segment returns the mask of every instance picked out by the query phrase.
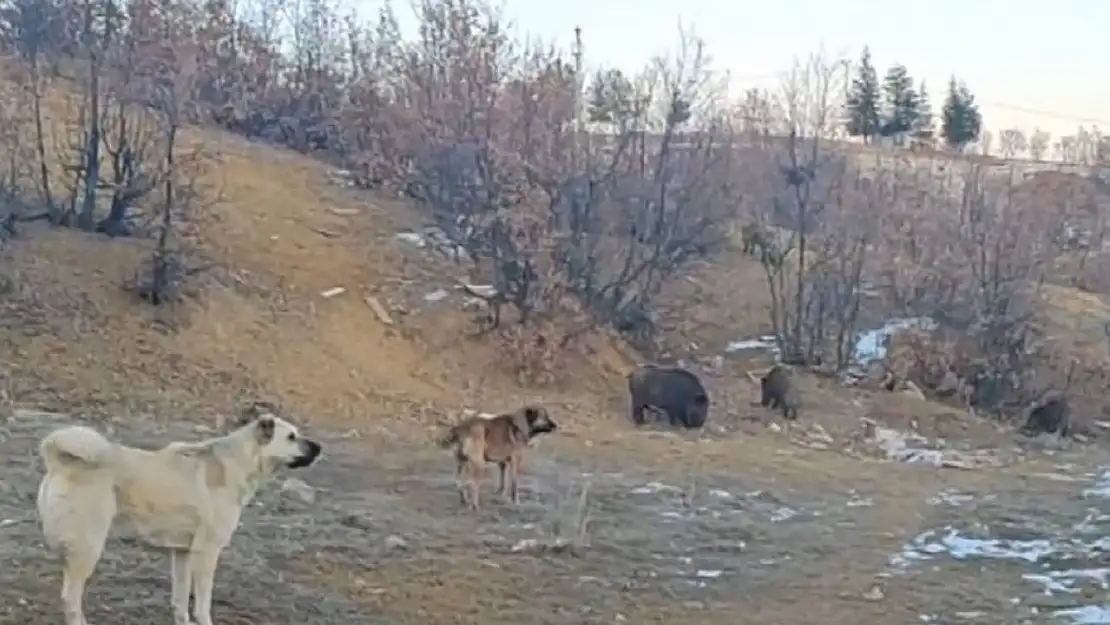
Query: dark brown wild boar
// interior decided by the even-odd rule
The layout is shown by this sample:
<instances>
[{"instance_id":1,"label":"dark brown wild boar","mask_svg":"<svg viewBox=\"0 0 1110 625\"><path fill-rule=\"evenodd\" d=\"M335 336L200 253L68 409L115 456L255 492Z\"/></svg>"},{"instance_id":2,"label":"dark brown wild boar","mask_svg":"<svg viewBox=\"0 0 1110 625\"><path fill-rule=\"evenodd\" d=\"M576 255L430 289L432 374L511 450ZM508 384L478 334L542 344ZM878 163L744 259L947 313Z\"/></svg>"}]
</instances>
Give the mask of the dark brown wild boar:
<instances>
[{"instance_id":1,"label":"dark brown wild boar","mask_svg":"<svg viewBox=\"0 0 1110 625\"><path fill-rule=\"evenodd\" d=\"M760 402L761 406L774 409L779 408L782 412L784 418L790 420L796 420L801 404L800 395L794 385L791 372L787 367L780 365L775 365L765 374L761 378L761 397Z\"/></svg>"},{"instance_id":2,"label":"dark brown wild boar","mask_svg":"<svg viewBox=\"0 0 1110 625\"><path fill-rule=\"evenodd\" d=\"M672 426L682 426L688 428L695 428L703 426L708 416L709 404L709 395L697 375L682 368L646 365L638 368L628 375L628 381L633 421L638 425L645 423L643 412L649 406L664 412Z\"/></svg>"}]
</instances>

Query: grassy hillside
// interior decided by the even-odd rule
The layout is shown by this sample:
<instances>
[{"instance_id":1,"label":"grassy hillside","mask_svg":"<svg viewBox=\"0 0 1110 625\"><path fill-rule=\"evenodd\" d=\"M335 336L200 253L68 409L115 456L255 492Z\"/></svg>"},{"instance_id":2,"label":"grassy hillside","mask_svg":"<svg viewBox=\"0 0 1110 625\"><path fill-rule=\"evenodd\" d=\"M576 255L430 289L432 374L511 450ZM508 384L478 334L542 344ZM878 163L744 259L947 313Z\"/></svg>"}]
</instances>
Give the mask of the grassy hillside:
<instances>
[{"instance_id":1,"label":"grassy hillside","mask_svg":"<svg viewBox=\"0 0 1110 625\"><path fill-rule=\"evenodd\" d=\"M252 394L273 394L305 413L346 420L381 414L409 420L464 404L504 405L541 391L523 389L490 340L469 338L472 316L453 286L466 270L397 239L397 231L421 226L418 211L403 202L337 185L327 166L317 160L213 130L189 129L185 140L215 157L204 182L221 196L202 226L201 247L215 267L201 276L199 294L171 312L145 306L121 288L148 254L151 243L35 226L4 248L0 269L15 288L1 303L13 358L6 365L10 395L30 401L117 410L152 410L173 404L211 410ZM704 262L664 290L659 317L676 352L709 363L732 341L766 333L768 298L764 273L757 262L733 249L714 262ZM636 359L614 341L600 336L562 368L559 382L542 394L622 410L623 375ZM727 392L724 405L745 414L752 389L743 373L756 365L729 357L718 373ZM64 83L47 93L48 136L69 133L76 108ZM1072 306L1062 321L1059 292L1049 310L1057 331L1082 327L1088 310ZM394 325L383 325L365 300L371 296L393 311ZM61 171L56 141L50 147L56 173ZM424 297L440 289L449 295L443 300ZM345 288L341 295L325 298L323 291Z\"/></svg>"}]
</instances>

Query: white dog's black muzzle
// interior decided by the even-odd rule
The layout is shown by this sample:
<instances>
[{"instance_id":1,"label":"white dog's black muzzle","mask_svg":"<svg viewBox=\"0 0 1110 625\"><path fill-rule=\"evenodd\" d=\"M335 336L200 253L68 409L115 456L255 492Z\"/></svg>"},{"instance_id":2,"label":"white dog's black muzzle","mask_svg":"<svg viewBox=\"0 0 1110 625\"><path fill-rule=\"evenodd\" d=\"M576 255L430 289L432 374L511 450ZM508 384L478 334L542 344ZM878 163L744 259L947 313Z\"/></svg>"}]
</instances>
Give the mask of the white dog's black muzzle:
<instances>
[{"instance_id":1,"label":"white dog's black muzzle","mask_svg":"<svg viewBox=\"0 0 1110 625\"><path fill-rule=\"evenodd\" d=\"M301 468L309 466L315 462L322 452L322 446L317 442L307 439L301 439L298 444L302 453L287 464L288 468Z\"/></svg>"}]
</instances>

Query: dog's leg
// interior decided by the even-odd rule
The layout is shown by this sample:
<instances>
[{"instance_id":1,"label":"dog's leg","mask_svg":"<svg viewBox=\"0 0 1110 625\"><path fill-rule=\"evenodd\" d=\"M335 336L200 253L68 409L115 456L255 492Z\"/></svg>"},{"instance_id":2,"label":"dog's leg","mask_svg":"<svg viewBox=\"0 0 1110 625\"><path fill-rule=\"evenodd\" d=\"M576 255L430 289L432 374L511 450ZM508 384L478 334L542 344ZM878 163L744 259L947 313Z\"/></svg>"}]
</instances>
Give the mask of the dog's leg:
<instances>
[{"instance_id":1,"label":"dog's leg","mask_svg":"<svg viewBox=\"0 0 1110 625\"><path fill-rule=\"evenodd\" d=\"M479 492L480 488L479 479L480 473L484 467L479 463L472 460L468 464L467 472L468 474L469 503L470 509L474 511L479 511Z\"/></svg>"},{"instance_id":2,"label":"dog's leg","mask_svg":"<svg viewBox=\"0 0 1110 625\"><path fill-rule=\"evenodd\" d=\"M207 545L203 549L191 551L188 561L191 574L195 605L194 610L197 625L213 625L211 614L212 594L214 579L219 557L219 550Z\"/></svg>"},{"instance_id":3,"label":"dog's leg","mask_svg":"<svg viewBox=\"0 0 1110 625\"><path fill-rule=\"evenodd\" d=\"M176 549L171 552L172 581L171 602L173 613L174 625L192 625L189 615L189 603L192 579L190 572L190 562L189 551Z\"/></svg>"},{"instance_id":4,"label":"dog's leg","mask_svg":"<svg viewBox=\"0 0 1110 625\"><path fill-rule=\"evenodd\" d=\"M518 486L520 467L522 460L520 452L515 452L510 459L508 467L509 475L509 479L510 499L513 504L519 504Z\"/></svg>"},{"instance_id":5,"label":"dog's leg","mask_svg":"<svg viewBox=\"0 0 1110 625\"><path fill-rule=\"evenodd\" d=\"M83 606L86 584L102 554L112 518L111 514L106 514L97 519L76 519L80 522L86 523L79 541L68 541L65 545L65 565L62 589L62 596L66 621L66 625L88 625L83 612Z\"/></svg>"},{"instance_id":6,"label":"dog's leg","mask_svg":"<svg viewBox=\"0 0 1110 625\"><path fill-rule=\"evenodd\" d=\"M67 550L65 568L62 589L66 625L88 625L83 613L83 602L87 580L91 575L100 556L102 548L102 544L94 550L81 551L72 549Z\"/></svg>"},{"instance_id":7,"label":"dog's leg","mask_svg":"<svg viewBox=\"0 0 1110 625\"><path fill-rule=\"evenodd\" d=\"M499 483L497 491L497 494L500 495L504 494L505 490L506 472L507 462L498 462L499 474Z\"/></svg>"},{"instance_id":8,"label":"dog's leg","mask_svg":"<svg viewBox=\"0 0 1110 625\"><path fill-rule=\"evenodd\" d=\"M460 501L463 506L469 506L468 495L465 473L469 464L465 460L460 458L457 463L456 474L456 487L460 497Z\"/></svg>"}]
</instances>

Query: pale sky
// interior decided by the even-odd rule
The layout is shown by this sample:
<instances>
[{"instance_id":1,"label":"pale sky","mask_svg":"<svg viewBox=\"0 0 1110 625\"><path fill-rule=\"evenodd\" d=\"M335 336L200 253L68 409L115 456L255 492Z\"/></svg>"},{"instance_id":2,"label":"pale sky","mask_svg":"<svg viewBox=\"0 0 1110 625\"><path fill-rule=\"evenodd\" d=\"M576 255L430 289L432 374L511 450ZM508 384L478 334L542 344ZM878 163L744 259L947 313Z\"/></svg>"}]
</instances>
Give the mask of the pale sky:
<instances>
[{"instance_id":1,"label":"pale sky","mask_svg":"<svg viewBox=\"0 0 1110 625\"><path fill-rule=\"evenodd\" d=\"M991 0L926 0L901 4L887 0L774 0L764 3L720 0L504 0L498 3L519 34L531 34L569 50L575 25L582 26L587 66L608 65L636 71L654 55L673 47L677 40L679 19L705 40L717 67L730 72L736 95L751 86L774 87L778 74L791 67L792 59L822 48L831 53L841 52L855 60L864 44L869 45L880 76L889 63L902 62L915 80L926 79L937 113L951 73L964 80L980 102L987 130L1017 127L1029 133L1036 125L1058 136L1072 133L1079 124L1096 125L1110 132L1110 3L1093 0L1057 0L1053 3ZM393 4L402 23L413 24L407 1ZM361 0L360 8L373 10L381 3L377 0Z\"/></svg>"}]
</instances>

